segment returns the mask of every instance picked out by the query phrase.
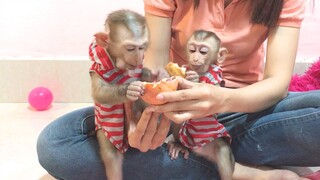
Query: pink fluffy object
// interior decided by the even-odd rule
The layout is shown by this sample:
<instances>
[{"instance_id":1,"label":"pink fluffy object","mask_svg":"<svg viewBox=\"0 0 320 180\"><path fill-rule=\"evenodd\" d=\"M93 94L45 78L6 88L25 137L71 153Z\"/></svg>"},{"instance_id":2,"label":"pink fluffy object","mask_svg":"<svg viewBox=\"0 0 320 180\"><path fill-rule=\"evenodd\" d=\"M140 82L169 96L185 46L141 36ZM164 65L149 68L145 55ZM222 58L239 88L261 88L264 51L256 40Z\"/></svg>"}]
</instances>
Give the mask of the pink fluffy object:
<instances>
[{"instance_id":1,"label":"pink fluffy object","mask_svg":"<svg viewBox=\"0 0 320 180\"><path fill-rule=\"evenodd\" d=\"M301 75L297 75L297 74L292 77L289 87L289 91L296 91L294 92L301 91L307 91L320 89L320 58L312 64L311 65L305 73Z\"/></svg>"}]
</instances>

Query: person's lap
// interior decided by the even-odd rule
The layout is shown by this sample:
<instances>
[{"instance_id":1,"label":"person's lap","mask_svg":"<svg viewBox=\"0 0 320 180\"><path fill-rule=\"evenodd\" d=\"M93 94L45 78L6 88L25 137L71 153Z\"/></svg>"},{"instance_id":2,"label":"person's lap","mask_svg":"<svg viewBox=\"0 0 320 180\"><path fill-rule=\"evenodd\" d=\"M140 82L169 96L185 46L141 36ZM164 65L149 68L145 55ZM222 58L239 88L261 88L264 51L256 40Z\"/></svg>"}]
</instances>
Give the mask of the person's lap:
<instances>
[{"instance_id":1,"label":"person's lap","mask_svg":"<svg viewBox=\"0 0 320 180\"><path fill-rule=\"evenodd\" d=\"M320 142L317 137L320 125L320 91L311 91L307 93L290 93L289 96L275 105L263 111L249 114L239 113L227 114L221 114L218 118L226 127L229 131L233 139L231 146L237 162L255 165L281 166L285 165L290 166L320 166L320 156L315 157L311 154L316 154L320 146Z\"/></svg>"},{"instance_id":2,"label":"person's lap","mask_svg":"<svg viewBox=\"0 0 320 180\"><path fill-rule=\"evenodd\" d=\"M105 179L104 166L100 159L98 143L94 133L94 116L93 107L88 107L70 113L56 120L47 126L42 132L39 137L37 145L38 154L40 163L50 174L58 179ZM185 159L181 156L175 160L171 160L165 144L161 147L142 154L138 149L131 148L125 153L123 165L125 175L123 179L150 179L151 176L154 179L188 179L192 180L201 177L209 177L206 179L217 179L217 172L212 164L203 158L191 154L189 159Z\"/></svg>"},{"instance_id":3,"label":"person's lap","mask_svg":"<svg viewBox=\"0 0 320 180\"><path fill-rule=\"evenodd\" d=\"M254 165L269 165L273 166L284 165L291 166L295 165L300 166L320 166L320 157L312 156L320 148L320 144L316 136L320 125L320 91L315 91L304 94L290 94L286 99L275 106L261 112L249 114L233 113L231 114L227 113L219 115L218 119L226 126L233 138L231 146L238 162ZM70 113L56 120L46 127L39 136L37 146L39 161L46 170L55 177L65 179L102 179L104 176L104 168L99 156L98 144L94 132L94 116L93 107L88 107ZM138 150L131 148L125 153L124 166L125 179L167 179L186 179L186 177L193 179L201 178L206 179L217 177L215 167L203 158L192 155L187 161L181 156L176 160L171 160L165 145L154 150L142 153Z\"/></svg>"}]
</instances>

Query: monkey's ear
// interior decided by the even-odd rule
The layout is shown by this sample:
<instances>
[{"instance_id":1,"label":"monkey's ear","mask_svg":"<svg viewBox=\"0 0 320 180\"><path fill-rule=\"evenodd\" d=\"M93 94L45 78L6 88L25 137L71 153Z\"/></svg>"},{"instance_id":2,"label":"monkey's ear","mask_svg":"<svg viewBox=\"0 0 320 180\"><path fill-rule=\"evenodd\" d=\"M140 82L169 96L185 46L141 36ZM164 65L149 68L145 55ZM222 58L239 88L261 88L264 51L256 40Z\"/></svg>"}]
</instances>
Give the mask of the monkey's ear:
<instances>
[{"instance_id":1,"label":"monkey's ear","mask_svg":"<svg viewBox=\"0 0 320 180\"><path fill-rule=\"evenodd\" d=\"M95 34L94 34L96 41L98 45L104 48L108 48L108 42L109 34L106 32L99 32Z\"/></svg>"},{"instance_id":2,"label":"monkey's ear","mask_svg":"<svg viewBox=\"0 0 320 180\"><path fill-rule=\"evenodd\" d=\"M222 47L219 49L218 56L218 63L222 63L225 59L228 52L228 50L226 48Z\"/></svg>"}]
</instances>

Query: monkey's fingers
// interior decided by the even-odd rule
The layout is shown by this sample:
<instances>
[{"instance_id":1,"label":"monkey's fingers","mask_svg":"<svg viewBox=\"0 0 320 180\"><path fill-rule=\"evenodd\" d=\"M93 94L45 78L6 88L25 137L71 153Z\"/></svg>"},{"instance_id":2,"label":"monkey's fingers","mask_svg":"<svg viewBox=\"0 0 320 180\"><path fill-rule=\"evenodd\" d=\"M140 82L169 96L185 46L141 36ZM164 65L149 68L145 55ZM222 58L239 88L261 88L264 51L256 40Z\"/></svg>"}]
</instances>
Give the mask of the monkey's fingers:
<instances>
[{"instance_id":1,"label":"monkey's fingers","mask_svg":"<svg viewBox=\"0 0 320 180\"><path fill-rule=\"evenodd\" d=\"M176 143L172 142L168 144L169 155L171 159L172 160L176 159L178 156L179 150L177 153L177 150L178 146L177 148Z\"/></svg>"},{"instance_id":2,"label":"monkey's fingers","mask_svg":"<svg viewBox=\"0 0 320 180\"><path fill-rule=\"evenodd\" d=\"M184 159L188 159L189 157L189 150L186 148L182 151L184 155Z\"/></svg>"},{"instance_id":3,"label":"monkey's fingers","mask_svg":"<svg viewBox=\"0 0 320 180\"><path fill-rule=\"evenodd\" d=\"M199 76L187 76L186 79L193 82L199 82Z\"/></svg>"},{"instance_id":4,"label":"monkey's fingers","mask_svg":"<svg viewBox=\"0 0 320 180\"><path fill-rule=\"evenodd\" d=\"M189 154L189 153L188 149L179 143L177 142L169 142L168 144L169 150L169 154L172 160L173 159L177 159L179 155L179 153L180 153L184 154L184 158L188 158Z\"/></svg>"},{"instance_id":5,"label":"monkey's fingers","mask_svg":"<svg viewBox=\"0 0 320 180\"><path fill-rule=\"evenodd\" d=\"M138 82L140 83L133 83L129 84L128 88L127 89L127 93L129 91L133 91L140 92L142 94L144 90L145 89L143 84L141 83L143 82Z\"/></svg>"},{"instance_id":6,"label":"monkey's fingers","mask_svg":"<svg viewBox=\"0 0 320 180\"><path fill-rule=\"evenodd\" d=\"M173 150L173 155L171 156L175 159L177 159L179 155L179 154L181 151L181 150L180 146L176 144Z\"/></svg>"},{"instance_id":7,"label":"monkey's fingers","mask_svg":"<svg viewBox=\"0 0 320 180\"><path fill-rule=\"evenodd\" d=\"M131 82L128 87L128 89L133 88L137 88L144 89L144 83L140 81L133 81L135 82Z\"/></svg>"},{"instance_id":8,"label":"monkey's fingers","mask_svg":"<svg viewBox=\"0 0 320 180\"><path fill-rule=\"evenodd\" d=\"M140 92L134 91L130 91L128 90L126 94L126 96L129 100L134 101L138 99L142 94Z\"/></svg>"}]
</instances>

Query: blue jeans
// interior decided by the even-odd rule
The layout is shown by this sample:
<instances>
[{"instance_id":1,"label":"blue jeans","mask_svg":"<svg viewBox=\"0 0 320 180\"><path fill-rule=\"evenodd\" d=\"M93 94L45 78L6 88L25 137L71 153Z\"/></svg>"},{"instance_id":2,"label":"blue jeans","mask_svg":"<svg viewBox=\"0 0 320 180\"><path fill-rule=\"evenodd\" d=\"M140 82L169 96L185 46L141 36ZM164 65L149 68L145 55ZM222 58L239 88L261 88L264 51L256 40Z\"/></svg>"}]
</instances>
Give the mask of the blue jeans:
<instances>
[{"instance_id":1,"label":"blue jeans","mask_svg":"<svg viewBox=\"0 0 320 180\"><path fill-rule=\"evenodd\" d=\"M302 93L291 93L285 98L273 106L263 111L249 114L245 113L223 113L218 116L219 121L225 125L233 138L231 146L237 162L252 165L285 166L320 166L320 157L319 153L320 145L320 91L310 91ZM53 176L59 179L78 180L82 179L89 180L105 179L104 167L99 155L98 143L95 135L90 132L94 132L94 116L93 107L88 107L67 114L54 121L45 128L38 137L37 147L37 151L40 164ZM186 160L181 156L176 160L171 160L167 152L166 143L163 146L151 151L143 153L138 150L131 148L125 153L123 166L124 172L124 179L142 180L147 179L219 179L214 165L204 159L193 154Z\"/></svg>"}]
</instances>

